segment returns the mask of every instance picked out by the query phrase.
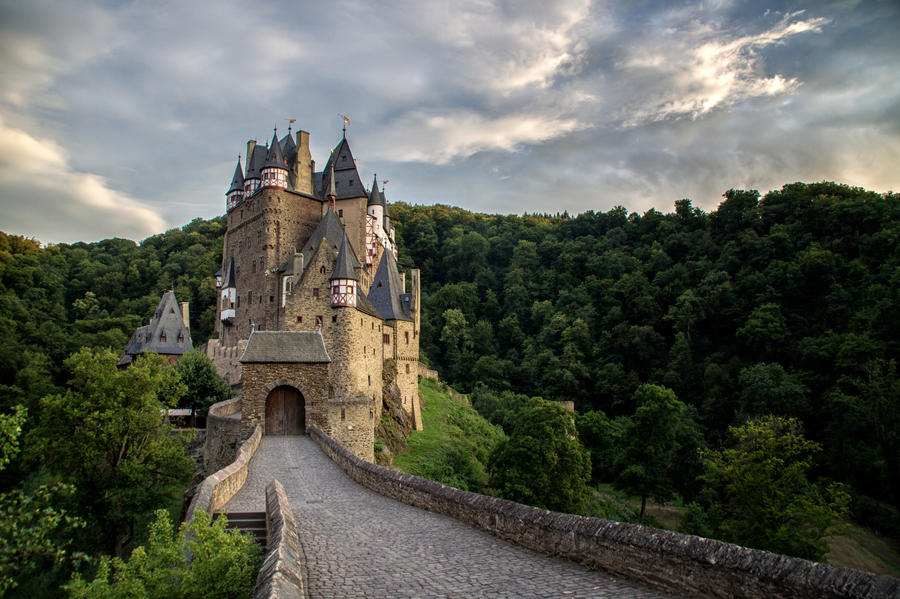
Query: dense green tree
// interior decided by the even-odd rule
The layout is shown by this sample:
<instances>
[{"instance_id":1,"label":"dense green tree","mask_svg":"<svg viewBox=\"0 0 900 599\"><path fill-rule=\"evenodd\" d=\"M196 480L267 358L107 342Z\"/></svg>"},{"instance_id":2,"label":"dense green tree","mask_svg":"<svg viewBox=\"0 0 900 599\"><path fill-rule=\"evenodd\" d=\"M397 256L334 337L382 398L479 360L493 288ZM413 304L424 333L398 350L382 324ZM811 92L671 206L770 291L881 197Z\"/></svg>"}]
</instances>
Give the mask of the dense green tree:
<instances>
[{"instance_id":1,"label":"dense green tree","mask_svg":"<svg viewBox=\"0 0 900 599\"><path fill-rule=\"evenodd\" d=\"M797 419L766 416L730 429L733 440L732 447L706 453L708 471L702 476L707 485L704 494L710 505L710 511L724 539L743 545L820 561L828 549L824 537L840 529L841 518L846 517L849 497L841 484L810 483L807 477L814 455L820 451L820 445L805 439Z\"/></svg>"},{"instance_id":2,"label":"dense green tree","mask_svg":"<svg viewBox=\"0 0 900 599\"><path fill-rule=\"evenodd\" d=\"M515 424L509 438L499 443L489 459L490 486L503 498L560 512L581 513L589 493L590 457L578 440L573 413L554 403L534 397L518 410L515 416Z\"/></svg>"},{"instance_id":3,"label":"dense green tree","mask_svg":"<svg viewBox=\"0 0 900 599\"><path fill-rule=\"evenodd\" d=\"M173 366L186 390L177 403L178 407L189 408L193 411L204 410L214 403L226 400L231 396L231 387L219 375L211 361L205 354L195 349L185 353Z\"/></svg>"},{"instance_id":4,"label":"dense green tree","mask_svg":"<svg viewBox=\"0 0 900 599\"><path fill-rule=\"evenodd\" d=\"M117 355L111 351L83 349L67 360L65 365L72 373L65 394L53 394L42 399L41 425L31 431L28 441L31 458L75 484L82 513L94 528L104 548L121 556L133 531L136 518L149 513L168 497L168 487L183 480L192 466L180 441L172 435L166 422L165 409L176 405L184 391L177 370L168 367L165 359L154 354L141 357L129 368L120 371L116 366Z\"/></svg>"},{"instance_id":5,"label":"dense green tree","mask_svg":"<svg viewBox=\"0 0 900 599\"><path fill-rule=\"evenodd\" d=\"M58 506L72 494L73 487L60 483L39 484L35 489L16 488L0 493L0 568L0 598L23 582L35 576L42 568L60 564L67 564L72 556L67 551L72 531L85 525L81 519L72 516ZM19 406L12 414L0 414L0 473L19 454L19 440L26 417L26 410Z\"/></svg>"},{"instance_id":6,"label":"dense green tree","mask_svg":"<svg viewBox=\"0 0 900 599\"><path fill-rule=\"evenodd\" d=\"M251 536L239 532L226 530L227 518L221 517L212 522L205 512L199 510L190 524L184 522L176 534L165 510L159 510L150 528L148 545L136 548L127 561L117 558L102 558L95 578L89 583L77 574L66 587L71 599L149 599L162 598L204 599L209 597L241 599L251 597L259 565L259 546Z\"/></svg>"},{"instance_id":7,"label":"dense green tree","mask_svg":"<svg viewBox=\"0 0 900 599\"><path fill-rule=\"evenodd\" d=\"M673 391L662 386L646 384L639 386L633 397L637 408L624 435L625 446L617 469L619 473L615 481L615 487L641 498L640 519L644 517L647 497L651 497L661 502L669 501L675 494L675 470L681 467L677 460L679 430L682 425L685 406L676 397Z\"/></svg>"}]
</instances>

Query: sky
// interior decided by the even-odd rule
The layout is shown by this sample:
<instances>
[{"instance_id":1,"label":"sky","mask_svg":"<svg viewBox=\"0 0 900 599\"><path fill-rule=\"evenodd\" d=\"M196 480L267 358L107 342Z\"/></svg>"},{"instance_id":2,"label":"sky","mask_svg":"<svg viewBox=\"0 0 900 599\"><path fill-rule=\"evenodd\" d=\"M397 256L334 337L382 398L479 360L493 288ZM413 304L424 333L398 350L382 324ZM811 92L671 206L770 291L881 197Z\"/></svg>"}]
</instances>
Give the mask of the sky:
<instances>
[{"instance_id":1,"label":"sky","mask_svg":"<svg viewBox=\"0 0 900 599\"><path fill-rule=\"evenodd\" d=\"M225 192L248 139L270 141L275 126L283 137L290 119L309 133L313 158L322 166L341 137L342 114L351 118L347 133L363 181L387 180L386 199L424 205L447 204L474 211L506 214L605 211L619 205L641 214L652 208L668 213L682 197L706 211L715 210L728 188L770 190L795 181L835 181L879 192L900 191L900 4L897 0L813 2L647 2L467 0L434 2L420 0L303 2L158 0L154 1L0 0L0 231L54 243L121 237L135 240L225 212Z\"/></svg>"}]
</instances>

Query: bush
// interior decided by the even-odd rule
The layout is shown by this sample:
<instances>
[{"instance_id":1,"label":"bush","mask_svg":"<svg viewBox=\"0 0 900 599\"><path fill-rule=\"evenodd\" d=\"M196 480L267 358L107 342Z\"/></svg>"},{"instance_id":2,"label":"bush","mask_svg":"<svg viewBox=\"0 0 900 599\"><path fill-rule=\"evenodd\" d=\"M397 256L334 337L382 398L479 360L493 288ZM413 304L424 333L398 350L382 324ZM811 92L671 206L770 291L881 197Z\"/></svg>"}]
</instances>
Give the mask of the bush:
<instances>
[{"instance_id":1,"label":"bush","mask_svg":"<svg viewBox=\"0 0 900 599\"><path fill-rule=\"evenodd\" d=\"M132 599L169 598L200 599L210 597L225 599L250 598L259 566L259 546L250 535L225 530L226 518L220 517L213 524L205 512L198 510L191 524L183 523L176 535L166 510L159 510L150 528L150 538L147 546L138 547L127 561L117 558L101 558L94 581L88 583L76 574L65 588L73 599ZM187 560L188 551L192 557L191 562Z\"/></svg>"}]
</instances>

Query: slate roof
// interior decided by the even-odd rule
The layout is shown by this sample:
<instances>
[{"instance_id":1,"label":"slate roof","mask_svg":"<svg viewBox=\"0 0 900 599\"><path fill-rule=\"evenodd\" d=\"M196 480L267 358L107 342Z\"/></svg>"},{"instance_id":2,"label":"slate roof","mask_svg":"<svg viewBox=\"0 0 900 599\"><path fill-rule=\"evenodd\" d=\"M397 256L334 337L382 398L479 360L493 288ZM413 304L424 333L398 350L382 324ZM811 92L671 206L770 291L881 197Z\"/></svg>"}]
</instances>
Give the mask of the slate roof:
<instances>
[{"instance_id":1,"label":"slate roof","mask_svg":"<svg viewBox=\"0 0 900 599\"><path fill-rule=\"evenodd\" d=\"M403 302L400 295L404 295L402 281L392 251L386 249L383 254L367 297L379 314L385 320L403 320L412 321L409 309L409 302Z\"/></svg>"},{"instance_id":2,"label":"slate roof","mask_svg":"<svg viewBox=\"0 0 900 599\"><path fill-rule=\"evenodd\" d=\"M244 187L244 179L242 170L240 162L240 159L238 159L231 184L230 188L226 194L229 194L234 191L243 191Z\"/></svg>"},{"instance_id":3,"label":"slate roof","mask_svg":"<svg viewBox=\"0 0 900 599\"><path fill-rule=\"evenodd\" d=\"M223 282L222 288L236 287L236 277L235 273L234 260L232 256L229 260L227 270L227 274Z\"/></svg>"},{"instance_id":4,"label":"slate roof","mask_svg":"<svg viewBox=\"0 0 900 599\"><path fill-rule=\"evenodd\" d=\"M384 195L378 190L377 178L377 174L373 180L372 188L369 194L369 198L366 206L379 205L385 205Z\"/></svg>"},{"instance_id":5,"label":"slate roof","mask_svg":"<svg viewBox=\"0 0 900 599\"><path fill-rule=\"evenodd\" d=\"M289 162L293 161L296 156L297 148L289 127L288 133L285 137L281 139L280 143L284 159Z\"/></svg>"},{"instance_id":6,"label":"slate roof","mask_svg":"<svg viewBox=\"0 0 900 599\"><path fill-rule=\"evenodd\" d=\"M344 234L341 243L330 280L340 279L359 280L355 270L362 267L356 257L349 249L349 244L346 234Z\"/></svg>"},{"instance_id":7,"label":"slate roof","mask_svg":"<svg viewBox=\"0 0 900 599\"><path fill-rule=\"evenodd\" d=\"M241 363L327 363L331 361L326 349L322 335L319 331L255 331L251 333L246 347L240 359Z\"/></svg>"},{"instance_id":8,"label":"slate roof","mask_svg":"<svg viewBox=\"0 0 900 599\"><path fill-rule=\"evenodd\" d=\"M320 195L325 196L330 185L331 176L331 168L333 165L336 190L336 199L366 197L367 193L358 174L353 156L346 138L343 138L333 151L323 170L320 190Z\"/></svg>"},{"instance_id":9,"label":"slate roof","mask_svg":"<svg viewBox=\"0 0 900 599\"><path fill-rule=\"evenodd\" d=\"M307 259L307 263L311 263L311 258L317 250L322 239L325 238L330 246L335 249L338 249L344 236L344 230L342 225L333 211L330 207L304 245L302 251Z\"/></svg>"},{"instance_id":10,"label":"slate roof","mask_svg":"<svg viewBox=\"0 0 900 599\"><path fill-rule=\"evenodd\" d=\"M173 291L168 291L163 296L155 312L148 325L138 327L119 358L119 365L125 365L131 363L136 355L148 352L152 352L168 355L180 355L192 349L192 342L189 329L184 326L181 310Z\"/></svg>"},{"instance_id":11,"label":"slate roof","mask_svg":"<svg viewBox=\"0 0 900 599\"><path fill-rule=\"evenodd\" d=\"M261 145L256 145L253 150L249 161L245 179L260 179L261 177L260 172L266 161L268 151L267 148Z\"/></svg>"},{"instance_id":12,"label":"slate roof","mask_svg":"<svg viewBox=\"0 0 900 599\"><path fill-rule=\"evenodd\" d=\"M279 168L287 171L286 162L279 142L277 136L277 129L273 136L272 141L267 154L265 162L262 168Z\"/></svg>"}]
</instances>

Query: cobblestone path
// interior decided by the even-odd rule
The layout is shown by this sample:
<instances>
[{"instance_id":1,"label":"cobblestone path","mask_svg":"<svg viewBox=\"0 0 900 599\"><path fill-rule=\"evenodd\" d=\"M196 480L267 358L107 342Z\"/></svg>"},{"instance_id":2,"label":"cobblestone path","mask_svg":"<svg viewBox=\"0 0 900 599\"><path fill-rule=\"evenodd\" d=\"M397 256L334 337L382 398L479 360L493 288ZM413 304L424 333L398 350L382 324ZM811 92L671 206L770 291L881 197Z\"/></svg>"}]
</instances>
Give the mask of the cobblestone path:
<instances>
[{"instance_id":1,"label":"cobblestone path","mask_svg":"<svg viewBox=\"0 0 900 599\"><path fill-rule=\"evenodd\" d=\"M222 511L264 511L265 484L276 477L286 489L297 523L307 563L307 582L311 599L368 597L375 598L468 597L513 598L659 598L667 596L624 579L588 570L571 562L545 556L513 545L450 518L386 498L355 483L306 436L265 436L252 462L247 482Z\"/></svg>"}]
</instances>

